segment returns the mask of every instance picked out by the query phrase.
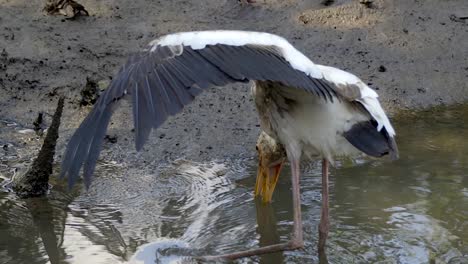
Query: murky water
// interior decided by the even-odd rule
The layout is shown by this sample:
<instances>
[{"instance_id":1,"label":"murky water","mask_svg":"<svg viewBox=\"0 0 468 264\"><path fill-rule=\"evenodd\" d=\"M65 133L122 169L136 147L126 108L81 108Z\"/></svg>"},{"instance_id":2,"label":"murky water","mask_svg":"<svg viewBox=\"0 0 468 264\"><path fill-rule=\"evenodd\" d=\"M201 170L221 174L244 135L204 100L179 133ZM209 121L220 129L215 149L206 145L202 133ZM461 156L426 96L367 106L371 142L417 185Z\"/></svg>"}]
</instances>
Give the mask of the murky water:
<instances>
[{"instance_id":1,"label":"murky water","mask_svg":"<svg viewBox=\"0 0 468 264\"><path fill-rule=\"evenodd\" d=\"M289 170L285 170L281 177L271 205L261 205L253 199L252 192L255 182L256 160L234 160L201 164L180 160L153 173L125 178L101 177L94 184L111 184L116 188L106 188L105 193L66 191L62 182L52 181L54 186L48 198L18 200L13 193L0 192L0 263L124 263L146 259L154 263L192 263L190 259L179 256L223 253L250 248L287 240L290 234L292 223ZM400 115L396 124L401 157L398 161L359 159L352 161L339 161L337 168L331 170L331 231L328 246L328 260L333 263L468 263L468 114L468 105ZM317 235L320 207L320 168L316 162L306 167L301 183L303 216L306 246L305 250L273 254L240 261L267 263L307 263L319 261L316 252ZM17 151L0 150L0 174L5 179L15 173L11 168L25 162L20 145ZM16 129L14 124L2 122L0 130ZM13 145L7 137L2 144L13 150ZM109 173L117 169L109 167Z\"/></svg>"}]
</instances>

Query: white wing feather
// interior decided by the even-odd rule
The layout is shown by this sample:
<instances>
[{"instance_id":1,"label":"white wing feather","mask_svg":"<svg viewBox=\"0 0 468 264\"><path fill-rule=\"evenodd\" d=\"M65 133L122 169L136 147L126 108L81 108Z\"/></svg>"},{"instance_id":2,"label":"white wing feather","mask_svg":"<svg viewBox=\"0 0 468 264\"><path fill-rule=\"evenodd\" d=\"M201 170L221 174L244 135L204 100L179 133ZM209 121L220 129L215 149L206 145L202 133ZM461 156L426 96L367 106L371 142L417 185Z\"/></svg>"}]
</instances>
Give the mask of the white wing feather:
<instances>
[{"instance_id":1,"label":"white wing feather","mask_svg":"<svg viewBox=\"0 0 468 264\"><path fill-rule=\"evenodd\" d=\"M214 31L201 31L177 33L164 36L151 42L150 41L151 50L156 49L157 45L167 46L174 45L182 45L189 46L193 49L203 49L207 45L226 44L224 45L240 46L249 44L256 45L260 45L275 46L281 50L283 56L291 65L294 69L299 70L314 78L321 78L321 74L314 63L302 53L296 49L285 39L279 36L273 34L261 32L238 31L222 30L218 30Z\"/></svg>"},{"instance_id":2,"label":"white wing feather","mask_svg":"<svg viewBox=\"0 0 468 264\"><path fill-rule=\"evenodd\" d=\"M348 72L332 67L320 65L316 65L322 73L323 78L329 81L337 84L346 85L355 85L360 88L361 98L356 99L356 101L360 102L377 122L378 126L377 128L379 132L384 126L388 133L391 137L395 136L395 131L390 122L388 118L380 104L378 98L378 94L374 90L367 86L364 82L354 75Z\"/></svg>"}]
</instances>

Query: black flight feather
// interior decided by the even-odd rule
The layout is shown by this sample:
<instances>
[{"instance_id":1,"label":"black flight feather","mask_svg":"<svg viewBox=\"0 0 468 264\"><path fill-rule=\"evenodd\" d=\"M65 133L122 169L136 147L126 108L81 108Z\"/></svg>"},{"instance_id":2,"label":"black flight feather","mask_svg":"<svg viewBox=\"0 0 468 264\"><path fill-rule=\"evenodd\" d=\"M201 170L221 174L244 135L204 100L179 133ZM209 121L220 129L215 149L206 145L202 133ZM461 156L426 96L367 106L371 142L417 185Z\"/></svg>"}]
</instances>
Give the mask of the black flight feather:
<instances>
[{"instance_id":1,"label":"black flight feather","mask_svg":"<svg viewBox=\"0 0 468 264\"><path fill-rule=\"evenodd\" d=\"M229 83L253 80L275 81L285 85L310 92L327 101L331 101L337 97L337 91L324 80L313 78L301 71L294 69L275 47L255 45L233 46L219 44L209 45L202 49L193 49L188 46L155 46L151 51L147 50L133 54L121 68L108 88L100 97L91 111L71 138L66 150L61 168L61 177L68 176L70 187L78 180L80 168L84 165L84 177L86 187L90 184L106 131L116 104L123 97L131 96L132 100L135 131L135 143L137 150L141 149L145 143L152 129L161 125L169 115L174 115L181 111L183 107L191 102L204 89L214 86L223 86ZM378 132L368 132L369 124L364 124L353 128L347 132L347 138L352 143L374 155L380 155L385 152L389 152L392 146L391 139L387 139L391 147L380 143L383 140ZM362 143L362 138L369 138L373 140L370 144Z\"/></svg>"}]
</instances>

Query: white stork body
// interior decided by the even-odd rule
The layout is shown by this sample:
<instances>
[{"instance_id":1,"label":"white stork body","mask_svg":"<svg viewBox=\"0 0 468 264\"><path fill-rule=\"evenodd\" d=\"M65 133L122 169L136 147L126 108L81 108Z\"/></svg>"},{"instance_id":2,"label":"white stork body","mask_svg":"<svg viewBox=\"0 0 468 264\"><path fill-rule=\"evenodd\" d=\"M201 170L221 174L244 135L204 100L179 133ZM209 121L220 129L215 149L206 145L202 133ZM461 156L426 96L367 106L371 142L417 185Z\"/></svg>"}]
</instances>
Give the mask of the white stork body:
<instances>
[{"instance_id":1,"label":"white stork body","mask_svg":"<svg viewBox=\"0 0 468 264\"><path fill-rule=\"evenodd\" d=\"M335 100L332 102L327 102L309 93L295 89L286 89L276 83L270 84L258 82L251 88L260 118L261 127L263 131L280 143L285 144L289 151L295 155L303 155L309 158L325 158L331 162L335 156L349 156L359 154L360 151L350 144L343 136L344 132L350 130L354 124L371 119L369 115L361 112L350 104L346 102Z\"/></svg>"},{"instance_id":2,"label":"white stork body","mask_svg":"<svg viewBox=\"0 0 468 264\"><path fill-rule=\"evenodd\" d=\"M262 129L275 140L259 140L275 146L264 148L273 153L260 153L261 164L278 175L283 161L282 157L284 149L291 164L292 174L294 218L294 235L290 242L221 256L230 259L281 250L303 247L299 187L299 161L302 155L323 158L323 199L319 248L323 248L328 228L328 162L332 162L335 156L349 155L360 152L377 157L389 154L396 158L398 153L394 139L395 132L379 103L377 93L352 74L330 67L315 64L283 38L267 33L236 31L203 31L171 34L152 41L148 48L131 56L112 81L109 87L100 97L93 109L82 123L70 140L62 164L61 177L68 175L70 186L75 184L82 166L85 185L89 186L105 133L114 109L121 98L131 97L132 101L137 151L141 149L153 128L157 128L171 115L175 115L205 89L212 86L224 86L229 83L254 81L253 94L259 114Z\"/></svg>"}]
</instances>

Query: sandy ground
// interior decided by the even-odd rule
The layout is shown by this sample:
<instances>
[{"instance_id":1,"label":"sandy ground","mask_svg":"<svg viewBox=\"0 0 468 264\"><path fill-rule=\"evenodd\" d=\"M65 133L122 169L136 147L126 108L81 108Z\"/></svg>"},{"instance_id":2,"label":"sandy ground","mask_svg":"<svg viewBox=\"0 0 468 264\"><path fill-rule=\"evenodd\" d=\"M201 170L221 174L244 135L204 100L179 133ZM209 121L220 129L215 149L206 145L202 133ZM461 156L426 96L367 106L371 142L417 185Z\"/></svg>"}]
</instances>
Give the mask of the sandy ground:
<instances>
[{"instance_id":1,"label":"sandy ground","mask_svg":"<svg viewBox=\"0 0 468 264\"><path fill-rule=\"evenodd\" d=\"M42 10L45 1L15 0L0 0L0 119L15 120L29 128L40 110L53 113L59 95L67 97L57 154L61 155L66 141L88 111L88 107L79 107L80 91L85 85L87 77L97 81L103 88L129 53L145 46L149 41L163 34L180 31L215 29L236 29L272 32L284 36L316 63L330 65L353 72L378 91L385 108L394 113L401 109L417 109L439 104L459 103L468 100L468 19L468 6L465 0L375 0L371 9L367 8L356 0L337 0L325 7L320 0L258 0L253 5L243 4L235 0L175 1L127 0L78 0L90 13L90 17L81 17L75 20L66 20L61 16L47 16ZM253 157L255 153L254 144L260 128L247 85L232 85L224 88L215 88L206 92L180 114L153 133L143 152L135 155L129 105L125 104L115 113L109 135L117 135L117 144L106 142L101 157L104 161L113 161L137 168L147 167L138 162L156 165L161 162L183 157L192 160L206 160L239 157Z\"/></svg>"}]
</instances>

